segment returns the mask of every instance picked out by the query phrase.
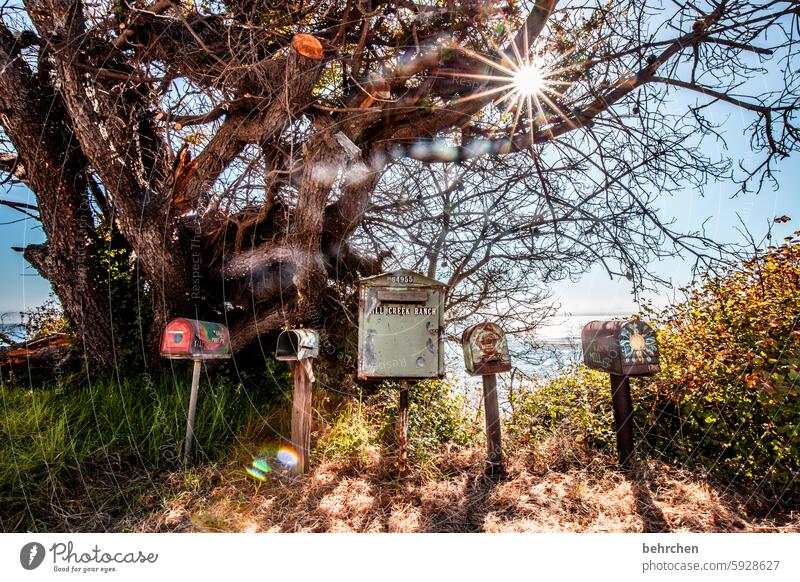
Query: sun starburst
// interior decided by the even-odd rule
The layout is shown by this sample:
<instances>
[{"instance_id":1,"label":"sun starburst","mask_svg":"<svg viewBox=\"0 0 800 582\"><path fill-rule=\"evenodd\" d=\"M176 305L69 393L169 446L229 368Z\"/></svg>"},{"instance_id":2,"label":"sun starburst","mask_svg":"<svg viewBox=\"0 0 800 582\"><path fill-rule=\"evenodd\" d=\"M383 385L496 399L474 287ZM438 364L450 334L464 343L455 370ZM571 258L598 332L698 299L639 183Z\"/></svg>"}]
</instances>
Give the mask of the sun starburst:
<instances>
[{"instance_id":1,"label":"sun starburst","mask_svg":"<svg viewBox=\"0 0 800 582\"><path fill-rule=\"evenodd\" d=\"M563 73L574 66L560 67L561 61L570 55L564 55L557 61L548 63L543 59L532 55L525 37L521 52L514 41L509 43L511 49L503 53L499 61L487 57L469 49L458 47L464 52L474 59L488 66L492 70L487 74L458 72L451 75L454 77L482 81L484 88L454 101L451 105L490 98L495 106L505 104L502 119L513 116L510 133L514 135L524 114L531 137L531 143L535 143L537 132L551 123L560 120L570 124L573 123L558 104L565 98L556 88L570 84L559 80Z\"/></svg>"}]
</instances>

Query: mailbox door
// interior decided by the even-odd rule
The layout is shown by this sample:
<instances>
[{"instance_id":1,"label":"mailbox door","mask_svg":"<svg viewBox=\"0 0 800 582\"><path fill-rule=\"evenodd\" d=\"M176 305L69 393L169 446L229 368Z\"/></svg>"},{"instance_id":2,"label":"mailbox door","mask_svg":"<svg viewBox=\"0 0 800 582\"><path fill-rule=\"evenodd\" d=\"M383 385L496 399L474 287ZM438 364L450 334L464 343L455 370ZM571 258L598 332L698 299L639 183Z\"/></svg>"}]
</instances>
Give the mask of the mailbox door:
<instances>
[{"instance_id":1,"label":"mailbox door","mask_svg":"<svg viewBox=\"0 0 800 582\"><path fill-rule=\"evenodd\" d=\"M360 290L358 377L362 379L401 378L429 378L442 377L444 373L442 330L445 286L426 286L425 282L436 282L414 273L404 271L386 275L368 285L363 285ZM418 286L414 282L424 282Z\"/></svg>"},{"instance_id":2,"label":"mailbox door","mask_svg":"<svg viewBox=\"0 0 800 582\"><path fill-rule=\"evenodd\" d=\"M178 318L168 323L163 333L160 353L163 357L172 358L192 358L192 344L194 332L190 321L182 318Z\"/></svg>"},{"instance_id":3,"label":"mailbox door","mask_svg":"<svg viewBox=\"0 0 800 582\"><path fill-rule=\"evenodd\" d=\"M512 367L511 359L509 353L507 340L504 332L500 326L491 322L484 322L470 327L462 334L462 345L465 357L465 367L467 372L472 375L480 375L495 374L510 371Z\"/></svg>"},{"instance_id":4,"label":"mailbox door","mask_svg":"<svg viewBox=\"0 0 800 582\"><path fill-rule=\"evenodd\" d=\"M621 363L623 375L649 375L660 371L658 346L655 333L650 326L638 319L624 324L619 331L619 339Z\"/></svg>"}]
</instances>

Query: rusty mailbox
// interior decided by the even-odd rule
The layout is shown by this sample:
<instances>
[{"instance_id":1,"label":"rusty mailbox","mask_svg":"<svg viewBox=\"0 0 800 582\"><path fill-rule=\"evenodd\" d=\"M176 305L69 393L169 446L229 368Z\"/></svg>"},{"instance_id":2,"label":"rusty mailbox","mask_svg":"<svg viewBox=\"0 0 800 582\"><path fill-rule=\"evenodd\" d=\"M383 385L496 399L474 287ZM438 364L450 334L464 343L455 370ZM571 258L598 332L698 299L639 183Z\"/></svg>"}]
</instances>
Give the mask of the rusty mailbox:
<instances>
[{"instance_id":1,"label":"rusty mailbox","mask_svg":"<svg viewBox=\"0 0 800 582\"><path fill-rule=\"evenodd\" d=\"M512 365L505 333L499 325L489 322L484 322L469 327L462 333L462 344L466 371L471 375L486 375L506 372L511 370Z\"/></svg>"},{"instance_id":2,"label":"rusty mailbox","mask_svg":"<svg viewBox=\"0 0 800 582\"><path fill-rule=\"evenodd\" d=\"M443 320L446 285L440 282L409 270L400 270L363 279L359 283L359 338L358 379L400 379L444 377Z\"/></svg>"},{"instance_id":3,"label":"rusty mailbox","mask_svg":"<svg viewBox=\"0 0 800 582\"><path fill-rule=\"evenodd\" d=\"M197 360L227 358L231 357L230 339L227 327L223 324L183 318L176 318L168 323L163 333L160 352L162 357L174 359L190 359Z\"/></svg>"},{"instance_id":4,"label":"rusty mailbox","mask_svg":"<svg viewBox=\"0 0 800 582\"><path fill-rule=\"evenodd\" d=\"M319 354L319 334L317 330L301 329L285 330L280 333L277 340L276 355L276 359L283 361L295 361L310 358L317 358Z\"/></svg>"},{"instance_id":5,"label":"rusty mailbox","mask_svg":"<svg viewBox=\"0 0 800 582\"><path fill-rule=\"evenodd\" d=\"M585 366L620 376L638 376L654 374L660 370L658 346L655 333L649 325L639 320L614 320L610 321L591 321L582 330L582 346Z\"/></svg>"}]
</instances>

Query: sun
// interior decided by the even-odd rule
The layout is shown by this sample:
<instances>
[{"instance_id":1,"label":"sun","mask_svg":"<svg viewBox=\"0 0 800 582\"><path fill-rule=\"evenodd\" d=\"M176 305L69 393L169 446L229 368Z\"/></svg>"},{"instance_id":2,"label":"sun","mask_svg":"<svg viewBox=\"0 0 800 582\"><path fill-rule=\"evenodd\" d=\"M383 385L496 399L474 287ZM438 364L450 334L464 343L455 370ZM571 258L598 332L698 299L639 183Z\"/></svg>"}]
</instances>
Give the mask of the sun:
<instances>
[{"instance_id":1,"label":"sun","mask_svg":"<svg viewBox=\"0 0 800 582\"><path fill-rule=\"evenodd\" d=\"M519 125L524 124L531 137L531 142L535 143L537 133L554 119L559 118L572 125L570 118L559 108L559 102L563 97L558 87L571 83L559 80L559 75L571 67L559 67L561 60L547 63L542 57L532 55L527 43L521 52L513 42L509 41L514 53L503 53L500 59L496 60L462 47L457 47L472 58L493 69L490 73L468 73L460 71L444 74L463 79L473 79L486 82L489 86L484 90L471 93L452 102L453 105L460 103L494 96L491 100L494 106L498 107L505 104L500 119L507 119L510 113L512 121L508 129L511 135L515 134Z\"/></svg>"},{"instance_id":2,"label":"sun","mask_svg":"<svg viewBox=\"0 0 800 582\"><path fill-rule=\"evenodd\" d=\"M526 96L532 96L541 93L544 87L545 81L541 68L534 63L524 65L515 71L513 78L514 87L519 94Z\"/></svg>"}]
</instances>

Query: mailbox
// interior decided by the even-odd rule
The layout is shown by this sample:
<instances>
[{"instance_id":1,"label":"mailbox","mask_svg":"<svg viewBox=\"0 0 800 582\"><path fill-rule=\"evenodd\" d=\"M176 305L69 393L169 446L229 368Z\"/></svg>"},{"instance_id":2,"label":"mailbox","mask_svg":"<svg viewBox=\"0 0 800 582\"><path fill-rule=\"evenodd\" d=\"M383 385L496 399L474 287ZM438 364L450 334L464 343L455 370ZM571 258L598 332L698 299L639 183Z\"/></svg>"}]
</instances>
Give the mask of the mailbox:
<instances>
[{"instance_id":1,"label":"mailbox","mask_svg":"<svg viewBox=\"0 0 800 582\"><path fill-rule=\"evenodd\" d=\"M649 325L639 320L615 320L611 321L592 321L583 328L581 336L585 366L620 376L641 376L653 374L660 370L658 346L655 333Z\"/></svg>"},{"instance_id":2,"label":"mailbox","mask_svg":"<svg viewBox=\"0 0 800 582\"><path fill-rule=\"evenodd\" d=\"M319 353L319 334L316 330L300 329L282 331L277 338L276 359L283 361L295 361L310 358L317 358Z\"/></svg>"},{"instance_id":3,"label":"mailbox","mask_svg":"<svg viewBox=\"0 0 800 582\"><path fill-rule=\"evenodd\" d=\"M183 318L177 318L168 323L163 333L160 352L163 357L175 359L208 359L227 358L231 356L230 339L227 327L222 324Z\"/></svg>"},{"instance_id":4,"label":"mailbox","mask_svg":"<svg viewBox=\"0 0 800 582\"><path fill-rule=\"evenodd\" d=\"M409 270L394 271L359 280L359 334L358 379L400 379L444 377L443 321L446 285L440 282Z\"/></svg>"},{"instance_id":5,"label":"mailbox","mask_svg":"<svg viewBox=\"0 0 800 582\"><path fill-rule=\"evenodd\" d=\"M510 371L512 367L506 336L501 327L494 323L487 322L474 325L466 329L462 336L462 344L464 355L466 371L472 375L484 375L495 374Z\"/></svg>"}]
</instances>

